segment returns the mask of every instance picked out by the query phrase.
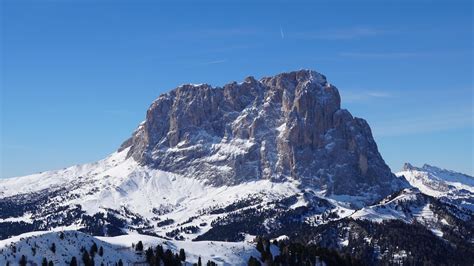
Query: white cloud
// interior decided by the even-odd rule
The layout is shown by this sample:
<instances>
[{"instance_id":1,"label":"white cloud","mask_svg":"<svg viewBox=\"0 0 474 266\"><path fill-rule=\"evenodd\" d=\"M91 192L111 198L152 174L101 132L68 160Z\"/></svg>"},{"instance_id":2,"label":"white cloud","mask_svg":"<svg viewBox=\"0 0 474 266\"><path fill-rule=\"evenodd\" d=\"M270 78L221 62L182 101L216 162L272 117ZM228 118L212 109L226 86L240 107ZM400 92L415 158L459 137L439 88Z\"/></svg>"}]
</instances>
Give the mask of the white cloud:
<instances>
[{"instance_id":1,"label":"white cloud","mask_svg":"<svg viewBox=\"0 0 474 266\"><path fill-rule=\"evenodd\" d=\"M381 35L389 33L390 31L376 28L372 27L367 27L360 26L356 27L345 28L333 29L328 29L312 31L297 32L292 35L297 38L306 39L334 40L347 40L358 39L366 37L372 37Z\"/></svg>"},{"instance_id":2,"label":"white cloud","mask_svg":"<svg viewBox=\"0 0 474 266\"><path fill-rule=\"evenodd\" d=\"M358 58L362 58L381 59L400 58L417 57L424 56L428 55L426 53L412 52L386 52L382 53L372 52L342 52L338 55L342 57Z\"/></svg>"},{"instance_id":3,"label":"white cloud","mask_svg":"<svg viewBox=\"0 0 474 266\"><path fill-rule=\"evenodd\" d=\"M367 92L367 95L371 97L380 98L389 98L393 97L390 93L384 92L376 91L374 92Z\"/></svg>"},{"instance_id":4,"label":"white cloud","mask_svg":"<svg viewBox=\"0 0 474 266\"><path fill-rule=\"evenodd\" d=\"M215 60L203 63L203 65L208 65L221 64L227 62L227 60L225 59L218 59L220 60Z\"/></svg>"},{"instance_id":5,"label":"white cloud","mask_svg":"<svg viewBox=\"0 0 474 266\"><path fill-rule=\"evenodd\" d=\"M173 39L202 39L217 38L221 38L241 36L251 36L259 34L261 31L260 29L252 28L209 28L205 29L198 29L191 31L178 31L167 36Z\"/></svg>"},{"instance_id":6,"label":"white cloud","mask_svg":"<svg viewBox=\"0 0 474 266\"><path fill-rule=\"evenodd\" d=\"M356 91L346 90L340 92L343 103L351 103L368 101L374 99L388 98L392 98L396 96L388 92L380 90Z\"/></svg>"}]
</instances>

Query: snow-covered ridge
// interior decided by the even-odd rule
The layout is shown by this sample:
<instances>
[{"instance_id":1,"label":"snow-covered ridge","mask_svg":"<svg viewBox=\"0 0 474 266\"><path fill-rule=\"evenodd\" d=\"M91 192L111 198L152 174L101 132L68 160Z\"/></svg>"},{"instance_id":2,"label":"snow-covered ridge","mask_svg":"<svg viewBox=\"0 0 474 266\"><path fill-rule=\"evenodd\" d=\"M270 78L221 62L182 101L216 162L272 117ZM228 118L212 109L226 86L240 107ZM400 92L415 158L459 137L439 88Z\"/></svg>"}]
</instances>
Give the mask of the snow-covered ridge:
<instances>
[{"instance_id":1,"label":"snow-covered ridge","mask_svg":"<svg viewBox=\"0 0 474 266\"><path fill-rule=\"evenodd\" d=\"M455 201L457 204L474 211L474 177L453 171L444 169L426 164L421 167L416 167L406 162L402 171L395 174L400 177L404 176L409 183L414 187L418 188L422 193L435 197Z\"/></svg>"},{"instance_id":2,"label":"snow-covered ridge","mask_svg":"<svg viewBox=\"0 0 474 266\"><path fill-rule=\"evenodd\" d=\"M420 173L423 172L429 174L430 178L446 182L452 183L455 185L464 185L469 190L474 192L474 177L465 174L450 170L437 167L432 165L424 164L421 168L413 166L409 163L405 163L403 171L399 173L401 174L405 172L416 172Z\"/></svg>"},{"instance_id":3,"label":"snow-covered ridge","mask_svg":"<svg viewBox=\"0 0 474 266\"><path fill-rule=\"evenodd\" d=\"M0 198L21 194L32 193L47 189L53 189L62 187L66 184L73 184L81 181L99 179L102 173L118 167L124 163L128 149L119 152L115 152L104 159L96 162L79 165L76 165L58 170L46 171L35 174L20 177L0 178ZM133 163L131 159L128 163L131 167Z\"/></svg>"}]
</instances>

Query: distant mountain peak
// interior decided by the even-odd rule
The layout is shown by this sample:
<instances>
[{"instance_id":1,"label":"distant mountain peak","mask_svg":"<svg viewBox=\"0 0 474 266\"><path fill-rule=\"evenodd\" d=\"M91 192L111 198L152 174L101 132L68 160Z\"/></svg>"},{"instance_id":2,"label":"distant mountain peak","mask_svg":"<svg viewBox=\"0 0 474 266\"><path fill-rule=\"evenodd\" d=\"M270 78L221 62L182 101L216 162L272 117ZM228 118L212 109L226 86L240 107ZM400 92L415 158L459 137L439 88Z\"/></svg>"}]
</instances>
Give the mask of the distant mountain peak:
<instances>
[{"instance_id":1,"label":"distant mountain peak","mask_svg":"<svg viewBox=\"0 0 474 266\"><path fill-rule=\"evenodd\" d=\"M409 163L404 163L403 168L402 166L402 170L406 171L408 170L412 170L416 168L411 164Z\"/></svg>"},{"instance_id":2,"label":"distant mountain peak","mask_svg":"<svg viewBox=\"0 0 474 266\"><path fill-rule=\"evenodd\" d=\"M463 206L474 211L474 177L461 173L426 164L421 167L416 167L408 163L405 163L401 172L397 173L397 176L404 176L411 185L418 188L424 193L432 196L445 198L457 203L457 205Z\"/></svg>"},{"instance_id":3,"label":"distant mountain peak","mask_svg":"<svg viewBox=\"0 0 474 266\"><path fill-rule=\"evenodd\" d=\"M451 170L445 169L437 166L431 165L426 163L421 166L423 167L416 167L409 163L404 163L403 167L402 168L403 171L408 171L412 170L417 171L423 171L431 173L443 173L451 175L458 175L473 179L474 179L472 176L462 173Z\"/></svg>"}]
</instances>

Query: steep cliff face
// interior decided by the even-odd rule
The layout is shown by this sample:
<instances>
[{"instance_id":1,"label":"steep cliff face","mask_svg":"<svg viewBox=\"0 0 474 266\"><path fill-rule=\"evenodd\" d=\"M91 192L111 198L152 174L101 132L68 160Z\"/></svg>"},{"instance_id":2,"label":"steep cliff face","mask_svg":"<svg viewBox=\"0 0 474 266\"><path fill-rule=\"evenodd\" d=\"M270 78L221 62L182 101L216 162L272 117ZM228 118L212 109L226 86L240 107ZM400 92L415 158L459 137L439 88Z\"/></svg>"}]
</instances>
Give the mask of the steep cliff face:
<instances>
[{"instance_id":1,"label":"steep cliff face","mask_svg":"<svg viewBox=\"0 0 474 266\"><path fill-rule=\"evenodd\" d=\"M327 194L363 195L370 192L377 196L386 195L403 186L402 182L392 174L380 155L366 120L353 117L347 110L339 108L341 100L337 88L328 83L324 75L307 69L263 78L259 81L250 76L241 83L234 82L221 87L214 88L208 85L183 85L159 97L148 109L146 119L129 140L122 145L121 149L131 147L128 155L142 164L155 168L205 180L210 185L234 185L248 180L267 179L283 181L289 178L300 180L303 184L325 189Z\"/></svg>"}]
</instances>

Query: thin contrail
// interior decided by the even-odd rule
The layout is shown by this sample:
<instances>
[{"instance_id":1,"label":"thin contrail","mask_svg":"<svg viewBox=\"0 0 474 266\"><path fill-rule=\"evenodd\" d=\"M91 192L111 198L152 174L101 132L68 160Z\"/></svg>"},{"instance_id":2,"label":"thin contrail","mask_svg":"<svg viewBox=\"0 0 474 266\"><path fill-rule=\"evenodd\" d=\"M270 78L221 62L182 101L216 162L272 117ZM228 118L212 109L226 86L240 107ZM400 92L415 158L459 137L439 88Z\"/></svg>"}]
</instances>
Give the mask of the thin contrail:
<instances>
[{"instance_id":1,"label":"thin contrail","mask_svg":"<svg viewBox=\"0 0 474 266\"><path fill-rule=\"evenodd\" d=\"M285 36L284 37L284 33L282 28L280 25L280 29L281 37L283 40Z\"/></svg>"}]
</instances>

